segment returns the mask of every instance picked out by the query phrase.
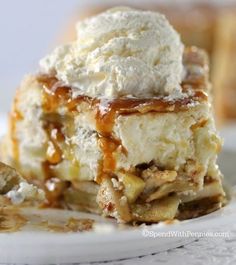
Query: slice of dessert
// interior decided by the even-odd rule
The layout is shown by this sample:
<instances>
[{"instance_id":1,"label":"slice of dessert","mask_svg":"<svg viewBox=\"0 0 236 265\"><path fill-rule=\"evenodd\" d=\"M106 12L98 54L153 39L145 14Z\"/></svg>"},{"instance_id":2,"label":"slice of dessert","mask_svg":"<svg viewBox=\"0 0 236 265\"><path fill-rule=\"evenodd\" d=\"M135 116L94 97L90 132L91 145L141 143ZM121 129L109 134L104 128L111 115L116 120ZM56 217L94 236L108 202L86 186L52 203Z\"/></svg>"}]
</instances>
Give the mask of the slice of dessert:
<instances>
[{"instance_id":1,"label":"slice of dessert","mask_svg":"<svg viewBox=\"0 0 236 265\"><path fill-rule=\"evenodd\" d=\"M215 129L209 92L207 57L203 51L196 48L184 48L178 35L162 14L125 8L116 8L79 23L77 27L78 39L73 43L59 47L50 55L41 61L41 73L26 77L17 93L11 114L9 130L5 140L5 159L19 170L30 181L45 189L49 206L61 206L98 213L114 217L120 222L155 222L177 218L181 219L195 217L212 211L221 207L225 196L221 183L221 174L216 163L217 154L222 145Z\"/></svg>"}]
</instances>

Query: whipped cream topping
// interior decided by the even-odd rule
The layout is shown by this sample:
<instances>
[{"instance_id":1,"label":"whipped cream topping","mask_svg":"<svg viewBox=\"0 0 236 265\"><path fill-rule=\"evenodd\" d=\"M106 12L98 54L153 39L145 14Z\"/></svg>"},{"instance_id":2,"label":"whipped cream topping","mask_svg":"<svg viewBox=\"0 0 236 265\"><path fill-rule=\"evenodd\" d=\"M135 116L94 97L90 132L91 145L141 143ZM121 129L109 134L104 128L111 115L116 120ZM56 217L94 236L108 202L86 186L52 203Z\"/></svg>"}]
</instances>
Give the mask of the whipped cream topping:
<instances>
[{"instance_id":1,"label":"whipped cream topping","mask_svg":"<svg viewBox=\"0 0 236 265\"><path fill-rule=\"evenodd\" d=\"M88 19L77 24L77 40L69 44L58 47L50 54L40 61L41 70L46 73L54 75L66 85L73 87L74 96L83 95L94 97L114 98L128 96L142 98L166 95L172 95L177 98L181 94L181 90L180 86L183 70L182 58L183 54L183 45L178 34L163 15L155 12L142 11L124 7L111 9L94 17Z\"/></svg>"}]
</instances>

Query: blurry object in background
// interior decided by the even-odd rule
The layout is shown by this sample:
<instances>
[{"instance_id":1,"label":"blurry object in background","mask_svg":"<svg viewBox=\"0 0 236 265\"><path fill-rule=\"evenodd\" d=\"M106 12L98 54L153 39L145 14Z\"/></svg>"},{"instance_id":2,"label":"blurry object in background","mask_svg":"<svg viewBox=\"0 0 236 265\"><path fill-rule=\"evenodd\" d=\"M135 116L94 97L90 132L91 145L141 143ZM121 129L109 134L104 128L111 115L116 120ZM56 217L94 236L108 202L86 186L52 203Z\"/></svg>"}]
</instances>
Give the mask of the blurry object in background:
<instances>
[{"instance_id":1,"label":"blurry object in background","mask_svg":"<svg viewBox=\"0 0 236 265\"><path fill-rule=\"evenodd\" d=\"M189 4L187 5L174 4L172 5L168 5L156 6L154 9L166 15L170 22L176 29L180 34L183 41L187 46L192 45L205 49L209 54L212 54L213 47L212 42L214 34L214 30L216 18L217 9L216 7L204 4L198 5Z\"/></svg>"},{"instance_id":2,"label":"blurry object in background","mask_svg":"<svg viewBox=\"0 0 236 265\"><path fill-rule=\"evenodd\" d=\"M214 50L212 57L212 62L213 66L212 77L214 92L216 113L224 118L236 119L236 11L226 11L221 13L218 18L215 29Z\"/></svg>"},{"instance_id":3,"label":"blurry object in background","mask_svg":"<svg viewBox=\"0 0 236 265\"><path fill-rule=\"evenodd\" d=\"M234 57L236 57L236 33L236 5L226 6L217 6L213 4L202 4L186 3L181 5L182 4L157 4L152 6L148 6L148 10L154 10L165 14L170 22L180 34L183 41L188 47L193 45L205 49L209 54L211 65L211 79L213 86L213 94L215 110L218 125L220 125L228 119L236 118L236 70L234 67ZM60 43L67 43L74 39L76 33L74 27L75 23L80 19L94 15L107 9L110 6L102 6L98 7L92 7L77 14L71 20L65 32L60 40Z\"/></svg>"}]
</instances>

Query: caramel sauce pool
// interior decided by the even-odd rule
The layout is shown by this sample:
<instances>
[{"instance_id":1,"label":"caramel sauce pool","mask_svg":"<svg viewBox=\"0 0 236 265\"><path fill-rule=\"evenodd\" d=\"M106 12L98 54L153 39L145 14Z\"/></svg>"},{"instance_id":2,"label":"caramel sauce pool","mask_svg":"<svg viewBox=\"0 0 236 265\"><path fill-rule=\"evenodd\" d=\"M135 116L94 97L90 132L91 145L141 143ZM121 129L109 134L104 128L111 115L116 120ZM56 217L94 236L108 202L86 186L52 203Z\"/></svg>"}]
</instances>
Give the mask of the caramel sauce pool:
<instances>
[{"instance_id":1,"label":"caramel sauce pool","mask_svg":"<svg viewBox=\"0 0 236 265\"><path fill-rule=\"evenodd\" d=\"M95 221L93 219L85 218L81 218L69 217L61 219L59 218L54 219L45 217L43 214L40 214L40 209L38 214L33 213L27 214L23 210L23 208L19 208L16 206L9 205L9 202L0 207L0 233L10 233L22 231L27 225L29 229L37 231L45 231L58 233L83 232L92 230L94 226Z\"/></svg>"},{"instance_id":2,"label":"caramel sauce pool","mask_svg":"<svg viewBox=\"0 0 236 265\"><path fill-rule=\"evenodd\" d=\"M50 232L60 233L81 232L90 231L93 229L94 221L95 220L89 219L79 219L71 217L72 218L67 219L64 223L58 224L59 223L54 223L47 221L43 221L40 223L38 225L39 228L45 229Z\"/></svg>"},{"instance_id":3,"label":"caramel sauce pool","mask_svg":"<svg viewBox=\"0 0 236 265\"><path fill-rule=\"evenodd\" d=\"M0 210L0 233L10 233L19 231L26 225L27 221L27 219L22 215L20 213L16 208L12 208L2 207Z\"/></svg>"}]
</instances>

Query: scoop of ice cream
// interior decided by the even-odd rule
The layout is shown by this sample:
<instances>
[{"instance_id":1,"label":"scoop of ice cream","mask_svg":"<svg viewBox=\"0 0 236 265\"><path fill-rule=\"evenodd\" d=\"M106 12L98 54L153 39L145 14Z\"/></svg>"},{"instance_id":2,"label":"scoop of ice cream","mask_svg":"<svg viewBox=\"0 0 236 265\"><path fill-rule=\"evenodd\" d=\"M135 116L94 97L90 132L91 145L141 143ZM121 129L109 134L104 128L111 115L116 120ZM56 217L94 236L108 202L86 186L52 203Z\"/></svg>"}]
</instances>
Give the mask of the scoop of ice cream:
<instances>
[{"instance_id":1,"label":"scoop of ice cream","mask_svg":"<svg viewBox=\"0 0 236 265\"><path fill-rule=\"evenodd\" d=\"M178 34L163 15L155 12L143 11L123 7L111 9L94 17L88 19L77 24L77 40L73 43L61 46L57 48L39 63L43 72L56 75L59 80L73 88L74 96L81 95L85 95L93 97L98 97L113 98L126 96L130 96L142 98L163 95L179 95L181 92L180 86L183 68L182 61L183 49L183 45Z\"/></svg>"}]
</instances>

